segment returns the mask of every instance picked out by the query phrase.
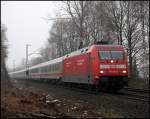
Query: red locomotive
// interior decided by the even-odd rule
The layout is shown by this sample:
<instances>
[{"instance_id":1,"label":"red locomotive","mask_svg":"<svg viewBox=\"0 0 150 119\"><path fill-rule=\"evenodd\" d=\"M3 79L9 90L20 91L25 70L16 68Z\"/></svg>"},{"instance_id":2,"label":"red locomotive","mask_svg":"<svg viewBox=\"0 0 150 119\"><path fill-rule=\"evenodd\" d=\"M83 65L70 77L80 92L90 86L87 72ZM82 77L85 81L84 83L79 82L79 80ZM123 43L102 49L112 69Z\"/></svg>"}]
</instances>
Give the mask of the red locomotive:
<instances>
[{"instance_id":1,"label":"red locomotive","mask_svg":"<svg viewBox=\"0 0 150 119\"><path fill-rule=\"evenodd\" d=\"M93 86L93 85L99 88L112 89L119 90L128 84L128 68L127 55L122 45L98 45L94 44L94 45L78 50L59 58L33 66L29 68L29 78L54 80L58 79L59 81L66 82L82 84L89 84ZM26 76L26 69L20 71L11 73L9 74L13 77L25 78Z\"/></svg>"}]
</instances>

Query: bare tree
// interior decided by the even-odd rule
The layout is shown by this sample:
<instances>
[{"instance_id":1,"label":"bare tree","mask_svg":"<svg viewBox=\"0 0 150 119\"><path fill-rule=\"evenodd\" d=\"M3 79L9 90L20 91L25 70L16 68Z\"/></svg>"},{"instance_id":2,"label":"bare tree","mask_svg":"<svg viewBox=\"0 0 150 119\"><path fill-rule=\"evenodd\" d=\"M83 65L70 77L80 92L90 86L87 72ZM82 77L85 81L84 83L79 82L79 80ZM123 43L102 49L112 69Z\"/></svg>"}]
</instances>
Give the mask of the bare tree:
<instances>
[{"instance_id":1,"label":"bare tree","mask_svg":"<svg viewBox=\"0 0 150 119\"><path fill-rule=\"evenodd\" d=\"M4 91L9 91L12 86L9 79L8 73L6 67L6 62L5 61L7 57L7 40L6 33L7 29L5 25L3 24L1 24L1 42L2 40L1 45L1 90L2 88L1 93L2 91L6 92Z\"/></svg>"},{"instance_id":2,"label":"bare tree","mask_svg":"<svg viewBox=\"0 0 150 119\"><path fill-rule=\"evenodd\" d=\"M67 7L67 11L72 18L72 19L76 26L77 30L77 32L79 36L80 41L79 48L83 47L83 42L86 36L85 31L85 25L86 17L88 17L88 13L91 3L91 1L67 1L66 3Z\"/></svg>"},{"instance_id":3,"label":"bare tree","mask_svg":"<svg viewBox=\"0 0 150 119\"><path fill-rule=\"evenodd\" d=\"M125 25L125 20L126 14L125 16L125 11L124 9L127 3L122 1L111 1L109 2L105 2L105 7L108 9L106 9L109 13L110 16L112 20L112 24L113 28L112 31L113 29L116 33L118 41L118 44L123 45L123 32Z\"/></svg>"},{"instance_id":4,"label":"bare tree","mask_svg":"<svg viewBox=\"0 0 150 119\"><path fill-rule=\"evenodd\" d=\"M126 25L124 31L125 37L127 40L127 45L129 58L130 68L130 74L131 78L133 74L134 73L133 68L133 61L138 53L140 52L143 46L141 43L142 43L143 32L141 24L142 23L141 20L141 14L144 14L141 11L141 2L139 1L132 1L134 2L129 1L127 2L126 0L126 6L124 6L126 14L126 19L125 21ZM144 44L146 44L145 42Z\"/></svg>"},{"instance_id":5,"label":"bare tree","mask_svg":"<svg viewBox=\"0 0 150 119\"><path fill-rule=\"evenodd\" d=\"M39 53L42 57L44 61L49 61L50 59L50 54L51 50L49 46L50 45L45 45L45 47L41 48L40 53Z\"/></svg>"},{"instance_id":6,"label":"bare tree","mask_svg":"<svg viewBox=\"0 0 150 119\"><path fill-rule=\"evenodd\" d=\"M37 58L32 58L30 62L30 66L33 66L41 63L45 61L44 60L42 57L35 57Z\"/></svg>"},{"instance_id":7,"label":"bare tree","mask_svg":"<svg viewBox=\"0 0 150 119\"><path fill-rule=\"evenodd\" d=\"M56 57L54 58L62 56L64 51L63 46L63 39L62 34L63 36L62 32L64 32L62 30L63 24L61 20L59 21L56 20L56 21L53 25L50 31L50 38L48 39L49 43L55 45L56 53Z\"/></svg>"}]
</instances>

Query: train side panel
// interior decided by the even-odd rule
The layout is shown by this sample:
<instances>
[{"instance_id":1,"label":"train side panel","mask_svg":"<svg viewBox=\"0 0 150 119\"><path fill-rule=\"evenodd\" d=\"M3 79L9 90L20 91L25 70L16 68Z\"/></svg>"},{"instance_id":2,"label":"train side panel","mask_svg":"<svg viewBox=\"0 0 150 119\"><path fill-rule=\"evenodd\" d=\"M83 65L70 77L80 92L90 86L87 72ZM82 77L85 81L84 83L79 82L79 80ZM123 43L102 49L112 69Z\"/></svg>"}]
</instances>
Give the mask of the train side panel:
<instances>
[{"instance_id":1,"label":"train side panel","mask_svg":"<svg viewBox=\"0 0 150 119\"><path fill-rule=\"evenodd\" d=\"M63 71L63 81L65 82L80 83L87 83L85 84L91 83L90 68L90 54L86 53L83 54L71 57L64 59L63 68L64 68Z\"/></svg>"}]
</instances>

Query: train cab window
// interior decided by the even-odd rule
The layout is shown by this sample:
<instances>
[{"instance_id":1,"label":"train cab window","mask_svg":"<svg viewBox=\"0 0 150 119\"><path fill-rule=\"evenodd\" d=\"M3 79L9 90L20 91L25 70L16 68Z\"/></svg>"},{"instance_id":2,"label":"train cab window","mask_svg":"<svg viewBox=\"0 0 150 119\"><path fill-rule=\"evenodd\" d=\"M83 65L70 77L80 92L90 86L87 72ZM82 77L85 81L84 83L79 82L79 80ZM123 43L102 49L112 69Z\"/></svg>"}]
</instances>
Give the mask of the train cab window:
<instances>
[{"instance_id":1,"label":"train cab window","mask_svg":"<svg viewBox=\"0 0 150 119\"><path fill-rule=\"evenodd\" d=\"M123 59L123 52L121 51L111 51L111 55L112 59Z\"/></svg>"},{"instance_id":2,"label":"train cab window","mask_svg":"<svg viewBox=\"0 0 150 119\"><path fill-rule=\"evenodd\" d=\"M123 51L100 51L99 54L100 59L123 59Z\"/></svg>"},{"instance_id":3,"label":"train cab window","mask_svg":"<svg viewBox=\"0 0 150 119\"><path fill-rule=\"evenodd\" d=\"M111 59L110 51L100 51L99 54L100 59Z\"/></svg>"}]
</instances>

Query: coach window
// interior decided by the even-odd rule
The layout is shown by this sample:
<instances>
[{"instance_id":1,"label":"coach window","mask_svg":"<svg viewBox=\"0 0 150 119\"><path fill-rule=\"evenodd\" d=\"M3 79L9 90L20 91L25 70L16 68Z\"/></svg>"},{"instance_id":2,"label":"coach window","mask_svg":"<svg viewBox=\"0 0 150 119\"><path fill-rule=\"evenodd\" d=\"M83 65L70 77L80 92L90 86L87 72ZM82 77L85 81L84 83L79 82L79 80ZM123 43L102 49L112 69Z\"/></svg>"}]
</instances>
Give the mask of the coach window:
<instances>
[{"instance_id":1,"label":"coach window","mask_svg":"<svg viewBox=\"0 0 150 119\"><path fill-rule=\"evenodd\" d=\"M55 71L55 64L53 64L53 71Z\"/></svg>"},{"instance_id":2,"label":"coach window","mask_svg":"<svg viewBox=\"0 0 150 119\"><path fill-rule=\"evenodd\" d=\"M46 67L44 67L44 72L46 72Z\"/></svg>"},{"instance_id":3,"label":"coach window","mask_svg":"<svg viewBox=\"0 0 150 119\"><path fill-rule=\"evenodd\" d=\"M53 71L55 71L55 64L53 64Z\"/></svg>"},{"instance_id":4,"label":"coach window","mask_svg":"<svg viewBox=\"0 0 150 119\"><path fill-rule=\"evenodd\" d=\"M48 66L48 72L50 72L50 66Z\"/></svg>"},{"instance_id":5,"label":"coach window","mask_svg":"<svg viewBox=\"0 0 150 119\"><path fill-rule=\"evenodd\" d=\"M51 72L51 66L49 66L49 72Z\"/></svg>"},{"instance_id":6,"label":"coach window","mask_svg":"<svg viewBox=\"0 0 150 119\"><path fill-rule=\"evenodd\" d=\"M58 70L58 62L56 65L56 70Z\"/></svg>"},{"instance_id":7,"label":"coach window","mask_svg":"<svg viewBox=\"0 0 150 119\"><path fill-rule=\"evenodd\" d=\"M48 66L46 66L46 72L48 72Z\"/></svg>"},{"instance_id":8,"label":"coach window","mask_svg":"<svg viewBox=\"0 0 150 119\"><path fill-rule=\"evenodd\" d=\"M55 70L55 72L57 67L55 66L58 64L54 64L55 69L54 67Z\"/></svg>"},{"instance_id":9,"label":"coach window","mask_svg":"<svg viewBox=\"0 0 150 119\"><path fill-rule=\"evenodd\" d=\"M41 72L45 72L43 70L43 66L41 69Z\"/></svg>"},{"instance_id":10,"label":"coach window","mask_svg":"<svg viewBox=\"0 0 150 119\"><path fill-rule=\"evenodd\" d=\"M42 67L44 68L44 72L46 72L46 67Z\"/></svg>"},{"instance_id":11,"label":"coach window","mask_svg":"<svg viewBox=\"0 0 150 119\"><path fill-rule=\"evenodd\" d=\"M58 62L56 65L56 70L58 70Z\"/></svg>"},{"instance_id":12,"label":"coach window","mask_svg":"<svg viewBox=\"0 0 150 119\"><path fill-rule=\"evenodd\" d=\"M55 71L55 64L53 64L53 71Z\"/></svg>"},{"instance_id":13,"label":"coach window","mask_svg":"<svg viewBox=\"0 0 150 119\"><path fill-rule=\"evenodd\" d=\"M58 70L58 62L56 65L56 70Z\"/></svg>"},{"instance_id":14,"label":"coach window","mask_svg":"<svg viewBox=\"0 0 150 119\"><path fill-rule=\"evenodd\" d=\"M50 65L50 73L52 70L52 65Z\"/></svg>"},{"instance_id":15,"label":"coach window","mask_svg":"<svg viewBox=\"0 0 150 119\"><path fill-rule=\"evenodd\" d=\"M53 64L53 71L55 71L55 64Z\"/></svg>"},{"instance_id":16,"label":"coach window","mask_svg":"<svg viewBox=\"0 0 150 119\"><path fill-rule=\"evenodd\" d=\"M54 71L56 71L56 64L54 64Z\"/></svg>"},{"instance_id":17,"label":"coach window","mask_svg":"<svg viewBox=\"0 0 150 119\"><path fill-rule=\"evenodd\" d=\"M60 64L58 62L57 66L57 70L59 70Z\"/></svg>"},{"instance_id":18,"label":"coach window","mask_svg":"<svg viewBox=\"0 0 150 119\"><path fill-rule=\"evenodd\" d=\"M52 65L50 65L50 70L52 73Z\"/></svg>"},{"instance_id":19,"label":"coach window","mask_svg":"<svg viewBox=\"0 0 150 119\"><path fill-rule=\"evenodd\" d=\"M45 72L45 67L43 67L43 72Z\"/></svg>"},{"instance_id":20,"label":"coach window","mask_svg":"<svg viewBox=\"0 0 150 119\"><path fill-rule=\"evenodd\" d=\"M46 72L48 72L48 66L45 67Z\"/></svg>"},{"instance_id":21,"label":"coach window","mask_svg":"<svg viewBox=\"0 0 150 119\"><path fill-rule=\"evenodd\" d=\"M50 66L49 65L50 69L50 73L52 71L52 67Z\"/></svg>"}]
</instances>

